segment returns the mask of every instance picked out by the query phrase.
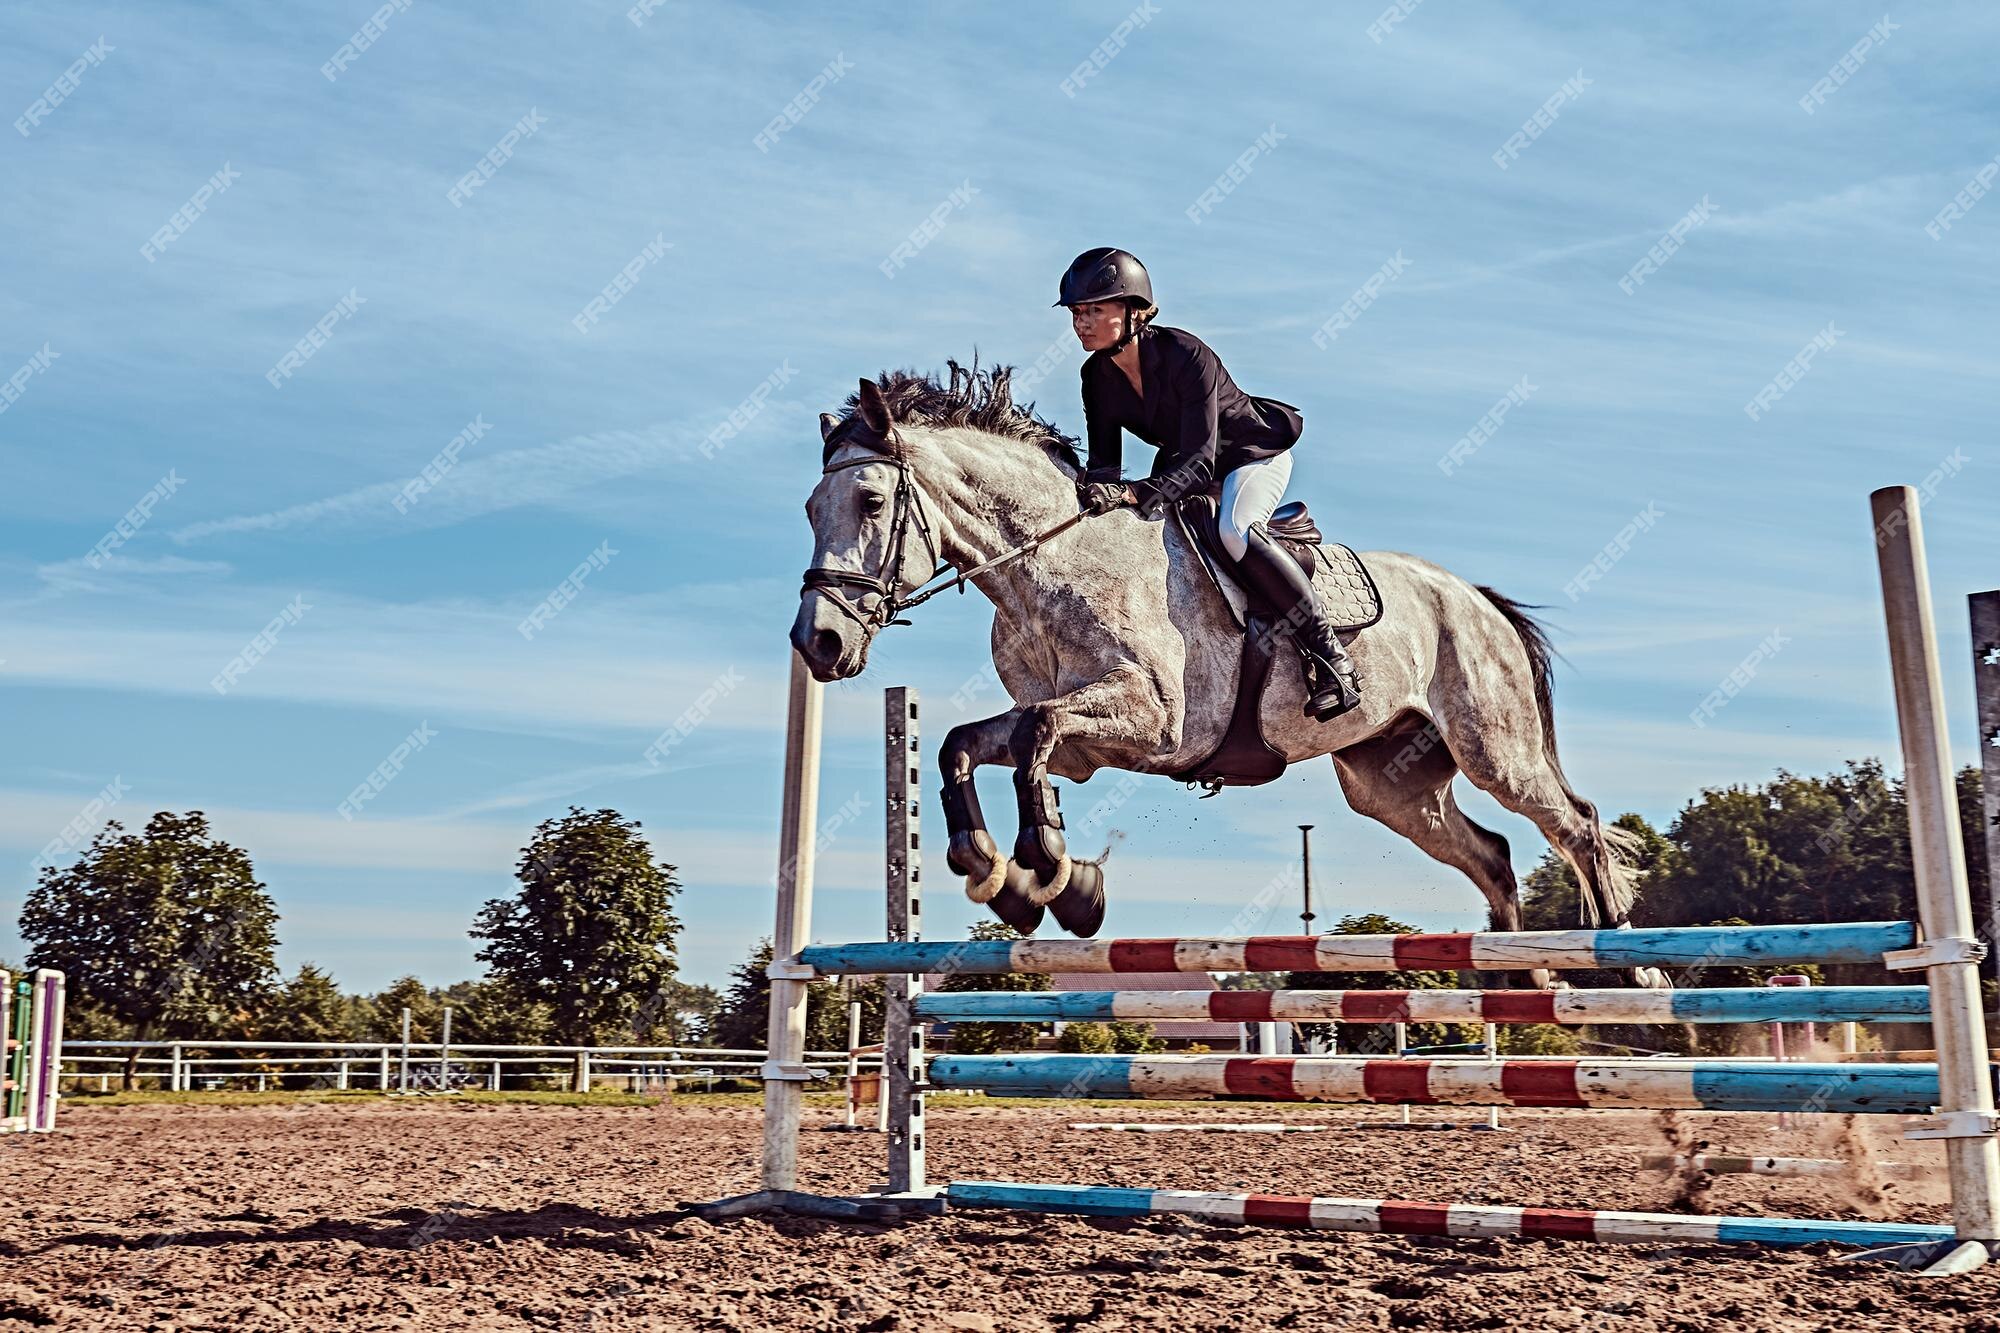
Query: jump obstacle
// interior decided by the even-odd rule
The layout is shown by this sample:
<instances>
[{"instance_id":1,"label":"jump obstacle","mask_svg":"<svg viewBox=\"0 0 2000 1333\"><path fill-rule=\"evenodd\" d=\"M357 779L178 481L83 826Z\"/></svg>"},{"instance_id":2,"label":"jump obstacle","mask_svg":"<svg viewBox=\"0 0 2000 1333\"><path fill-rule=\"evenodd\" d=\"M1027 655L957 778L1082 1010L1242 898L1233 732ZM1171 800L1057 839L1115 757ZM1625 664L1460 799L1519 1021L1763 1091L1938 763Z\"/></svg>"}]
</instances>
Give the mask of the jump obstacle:
<instances>
[{"instance_id":1,"label":"jump obstacle","mask_svg":"<svg viewBox=\"0 0 2000 1333\"><path fill-rule=\"evenodd\" d=\"M1329 1230L1441 1236L1515 1236L1625 1243L1687 1242L1881 1246L1873 1253L1936 1274L1982 1266L2000 1243L2000 1130L1979 1004L1977 940L1962 856L1916 491L1898 486L1871 495L1910 814L1919 926L1915 922L1543 932L1088 941L921 941L918 702L912 690L886 691L887 940L809 947L821 690L793 657L765 1089L763 1190L694 1209L712 1220L774 1209L835 1218L881 1218L967 1206L1119 1218L1162 1215ZM985 1181L925 1182L924 1094L943 1089L1156 1096L1244 1093L1279 1100L1484 1105L1830 1111L1920 1116L1905 1137L1945 1141L1953 1206L1951 1226L1486 1206ZM1287 1016L1395 1021L1457 1009L1487 1022L1740 1021L1931 1021L1938 1058L1934 1064L1827 1064L1676 1060L1387 1060L1351 1057L947 1055L925 1064L925 1019L1097 1017L1065 1006L1106 1005L1112 1017L1220 1017L1217 1007L1248 1022ZM1927 977L1927 987L1694 992L1488 992L1203 994L1057 995L922 993L923 973L1593 968L1874 962ZM822 977L875 974L887 979L888 1183L864 1199L822 1197L796 1189L803 1086L816 1075L803 1064L807 986Z\"/></svg>"},{"instance_id":2,"label":"jump obstacle","mask_svg":"<svg viewBox=\"0 0 2000 1333\"><path fill-rule=\"evenodd\" d=\"M42 968L28 975L14 976L0 970L0 1132L52 1131L55 1125L61 1052L61 1036L65 993L63 972Z\"/></svg>"}]
</instances>

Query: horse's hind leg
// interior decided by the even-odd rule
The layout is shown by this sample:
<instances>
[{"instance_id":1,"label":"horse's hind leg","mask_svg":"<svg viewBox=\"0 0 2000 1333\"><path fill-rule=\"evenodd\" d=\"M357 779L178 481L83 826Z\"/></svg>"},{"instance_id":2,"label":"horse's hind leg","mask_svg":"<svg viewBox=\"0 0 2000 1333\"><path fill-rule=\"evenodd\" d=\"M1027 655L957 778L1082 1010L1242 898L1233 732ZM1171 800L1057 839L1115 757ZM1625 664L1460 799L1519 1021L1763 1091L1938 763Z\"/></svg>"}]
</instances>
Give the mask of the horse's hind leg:
<instances>
[{"instance_id":1,"label":"horse's hind leg","mask_svg":"<svg viewBox=\"0 0 2000 1333\"><path fill-rule=\"evenodd\" d=\"M1491 929L1515 932L1522 927L1518 889L1506 838L1473 822L1456 805L1450 786L1458 771L1449 751L1426 720L1411 713L1395 728L1332 754L1336 770L1349 806L1405 836L1432 857L1467 874L1488 901Z\"/></svg>"},{"instance_id":2,"label":"horse's hind leg","mask_svg":"<svg viewBox=\"0 0 2000 1333\"><path fill-rule=\"evenodd\" d=\"M1463 871L1488 900L1490 929L1509 932L1521 930L1522 920L1518 886L1505 837L1470 820L1457 805L1451 787L1459 769L1430 721L1410 713L1389 731L1334 753L1333 760L1346 798L1355 812L1370 816L1404 836L1435 859ZM1549 971L1531 968L1526 974L1531 985L1544 989L1552 983ZM1505 984L1494 977L1479 984Z\"/></svg>"}]
</instances>

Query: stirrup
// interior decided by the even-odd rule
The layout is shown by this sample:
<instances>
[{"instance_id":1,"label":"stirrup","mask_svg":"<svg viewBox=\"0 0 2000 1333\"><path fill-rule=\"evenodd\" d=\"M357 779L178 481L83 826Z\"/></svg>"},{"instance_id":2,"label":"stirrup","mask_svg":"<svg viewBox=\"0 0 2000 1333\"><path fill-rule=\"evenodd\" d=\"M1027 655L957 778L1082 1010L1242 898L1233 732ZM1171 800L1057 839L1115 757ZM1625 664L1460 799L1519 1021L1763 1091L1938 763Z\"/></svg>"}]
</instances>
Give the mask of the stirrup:
<instances>
[{"instance_id":1,"label":"stirrup","mask_svg":"<svg viewBox=\"0 0 2000 1333\"><path fill-rule=\"evenodd\" d=\"M1306 699L1302 710L1307 717L1320 721L1327 721L1351 711L1360 705L1361 697L1350 661L1337 666L1310 649L1301 647L1301 655L1306 677ZM1331 692L1331 704L1323 700L1316 708L1314 700Z\"/></svg>"}]
</instances>

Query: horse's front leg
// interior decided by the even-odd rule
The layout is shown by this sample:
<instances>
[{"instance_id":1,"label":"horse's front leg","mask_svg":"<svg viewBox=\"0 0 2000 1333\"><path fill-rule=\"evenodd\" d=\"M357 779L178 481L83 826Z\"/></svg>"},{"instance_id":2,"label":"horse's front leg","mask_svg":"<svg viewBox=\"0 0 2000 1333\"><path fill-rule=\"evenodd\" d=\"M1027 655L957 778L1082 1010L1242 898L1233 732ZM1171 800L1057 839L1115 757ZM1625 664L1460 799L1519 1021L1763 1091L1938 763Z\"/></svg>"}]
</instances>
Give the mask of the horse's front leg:
<instances>
[{"instance_id":1,"label":"horse's front leg","mask_svg":"<svg viewBox=\"0 0 2000 1333\"><path fill-rule=\"evenodd\" d=\"M1066 695L952 729L941 752L950 867L966 876L968 897L986 904L1019 929L1023 909L1050 906L1067 929L1086 936L1094 931L1103 911L1102 871L1095 863L1074 861L1068 856L1055 791L1047 776L1054 750L1066 743L1086 745L1105 766L1135 767L1178 747L1178 712L1150 685L1151 676L1127 667ZM1011 861L1004 858L983 820L972 776L981 763L1013 766L1020 823Z\"/></svg>"}]
</instances>

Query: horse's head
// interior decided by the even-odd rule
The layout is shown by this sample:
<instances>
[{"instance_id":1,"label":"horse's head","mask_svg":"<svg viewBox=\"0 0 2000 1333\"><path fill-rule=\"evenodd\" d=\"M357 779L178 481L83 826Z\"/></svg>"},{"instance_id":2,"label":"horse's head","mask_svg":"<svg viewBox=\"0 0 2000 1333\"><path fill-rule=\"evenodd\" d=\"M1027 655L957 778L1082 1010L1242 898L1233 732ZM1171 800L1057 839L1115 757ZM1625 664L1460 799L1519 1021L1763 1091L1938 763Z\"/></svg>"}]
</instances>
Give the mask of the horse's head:
<instances>
[{"instance_id":1,"label":"horse's head","mask_svg":"<svg viewBox=\"0 0 2000 1333\"><path fill-rule=\"evenodd\" d=\"M893 419L889 404L877 383L863 378L853 413L844 420L822 413L823 475L805 505L816 543L813 564L808 568L790 640L818 681L850 678L862 671L873 636L895 618L901 599L921 587L939 567L938 535L914 477L909 438Z\"/></svg>"}]
</instances>

